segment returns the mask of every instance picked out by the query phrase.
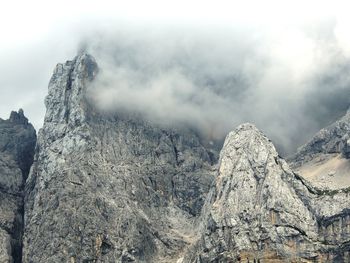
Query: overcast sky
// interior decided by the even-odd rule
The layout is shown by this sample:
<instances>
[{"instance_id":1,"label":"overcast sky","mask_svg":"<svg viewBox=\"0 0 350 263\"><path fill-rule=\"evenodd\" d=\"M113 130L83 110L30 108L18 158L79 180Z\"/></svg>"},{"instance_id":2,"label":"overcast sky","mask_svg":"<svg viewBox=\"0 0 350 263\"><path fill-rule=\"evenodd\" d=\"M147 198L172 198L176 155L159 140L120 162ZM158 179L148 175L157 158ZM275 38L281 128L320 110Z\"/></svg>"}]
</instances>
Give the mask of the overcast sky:
<instances>
[{"instance_id":1,"label":"overcast sky","mask_svg":"<svg viewBox=\"0 0 350 263\"><path fill-rule=\"evenodd\" d=\"M0 90L0 118L8 118L10 111L23 108L27 116L37 129L41 127L45 110L43 101L46 94L48 81L56 64L73 58L82 45L96 57L102 72L91 91L98 105L109 110L131 107L142 112L152 119L191 122L214 136L221 136L241 122L250 121L255 123L271 137L283 152L289 153L306 140L316 131L342 114L349 104L350 17L348 13L350 5L343 1L246 1L86 1L2 1L0 13Z\"/></svg>"}]
</instances>

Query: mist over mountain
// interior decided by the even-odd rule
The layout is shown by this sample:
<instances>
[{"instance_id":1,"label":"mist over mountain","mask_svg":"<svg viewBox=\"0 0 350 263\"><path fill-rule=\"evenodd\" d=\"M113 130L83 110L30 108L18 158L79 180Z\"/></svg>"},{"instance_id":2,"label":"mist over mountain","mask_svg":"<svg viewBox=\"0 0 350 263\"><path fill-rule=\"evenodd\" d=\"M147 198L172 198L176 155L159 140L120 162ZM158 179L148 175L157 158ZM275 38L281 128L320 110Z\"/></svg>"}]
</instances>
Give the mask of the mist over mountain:
<instances>
[{"instance_id":1,"label":"mist over mountain","mask_svg":"<svg viewBox=\"0 0 350 263\"><path fill-rule=\"evenodd\" d=\"M350 262L350 27L349 4L345 1L264 0L168 1L153 0L143 1L51 1L35 0L26 2L11 1L3 2L0 19L0 89L0 263L49 263L63 262L80 263L135 262L140 263L279 262Z\"/></svg>"},{"instance_id":2,"label":"mist over mountain","mask_svg":"<svg viewBox=\"0 0 350 263\"><path fill-rule=\"evenodd\" d=\"M0 256L16 262L152 262L175 263L224 262L349 262L349 205L350 180L341 180L348 176L350 147L349 132L349 113L331 125L321 130L289 162L299 170L292 170L289 165L276 150L271 140L252 124L245 123L228 133L221 150L192 130L178 125L185 120L174 119L172 124L160 114L158 120L153 119L143 112L135 113L134 108L127 105L123 108L107 107L97 92L104 92L95 80L100 74L98 63L92 55L82 52L71 60L57 64L49 83L49 88L45 103L47 109L43 126L38 135L34 159L29 175L24 174L25 186L20 188L18 201L19 213L6 216L10 219L21 217L16 233L6 227L0 237L6 246L0 249ZM9 121L18 120L28 122L21 109L18 114L13 112ZM5 167L10 163L5 156L1 156ZM91 104L93 97L98 106Z\"/></svg>"},{"instance_id":3,"label":"mist over mountain","mask_svg":"<svg viewBox=\"0 0 350 263\"><path fill-rule=\"evenodd\" d=\"M0 79L2 94L0 101L0 114L4 119L13 108L25 108L28 116L37 129L41 128L44 115L44 106L42 99L47 91L47 82L57 61L64 61L75 56L78 50L84 50L93 55L99 62L101 73L90 88L90 96L101 109L112 112L129 111L140 113L147 119L167 125L190 125L209 138L222 140L227 132L241 123L248 121L257 124L274 142L283 155L291 154L318 130L345 114L349 101L349 60L348 17L341 5L324 5L319 3L316 11L312 2L287 4L271 3L256 3L253 11L250 4L238 4L232 9L219 4L213 6L202 3L202 14L197 5L186 2L186 9L177 4L163 12L143 3L136 19L127 11L129 7L118 3L118 8L107 11L109 5L99 5L104 11L86 4L86 9L95 11L88 14L82 13L79 5L74 5L68 10L62 6L56 8L66 15L64 19L56 13L40 21L41 12L36 20L28 19L24 24L18 15L25 17L31 14L13 12L9 20L13 25L11 30L3 27L7 36L1 44ZM181 10L181 19L171 16ZM43 27L41 21L47 21L47 28ZM36 5L29 5L29 10L35 9ZM50 8L43 3L39 8ZM32 32L30 37L25 30Z\"/></svg>"},{"instance_id":4,"label":"mist over mountain","mask_svg":"<svg viewBox=\"0 0 350 263\"><path fill-rule=\"evenodd\" d=\"M151 30L132 29L109 32L99 32L85 37L80 49L87 50L96 57L100 64L100 74L90 87L89 97L103 110L110 112L126 111L137 112L149 120L168 125L185 124L197 129L204 136L214 139L223 139L227 132L240 123L249 121L255 123L272 138L283 155L287 155L293 152L317 130L327 125L344 114L349 105L350 81L348 76L349 64L348 60L330 32L323 32L323 28L316 35L300 29L291 36L289 32L281 32L278 36L252 29L242 31L235 29L217 30L210 28L206 31L178 27L168 31L160 27Z\"/></svg>"}]
</instances>

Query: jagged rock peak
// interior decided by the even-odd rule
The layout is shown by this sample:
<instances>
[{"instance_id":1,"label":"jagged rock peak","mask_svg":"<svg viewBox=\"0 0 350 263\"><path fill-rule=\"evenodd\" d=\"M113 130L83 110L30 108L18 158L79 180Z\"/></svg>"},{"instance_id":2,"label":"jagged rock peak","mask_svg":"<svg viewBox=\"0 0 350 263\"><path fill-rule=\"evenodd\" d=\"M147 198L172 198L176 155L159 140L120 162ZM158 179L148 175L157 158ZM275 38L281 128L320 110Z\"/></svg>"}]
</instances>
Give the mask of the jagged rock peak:
<instances>
[{"instance_id":1,"label":"jagged rock peak","mask_svg":"<svg viewBox=\"0 0 350 263\"><path fill-rule=\"evenodd\" d=\"M349 202L347 192L323 192L313 188L291 170L288 165L278 154L271 141L252 124L243 124L227 136L221 153L218 173L215 181L209 193L199 226L199 238L188 251L182 262L298 262L349 262L347 241L349 234L346 229L339 230L340 235L334 235L331 229L340 220L347 221Z\"/></svg>"},{"instance_id":2,"label":"jagged rock peak","mask_svg":"<svg viewBox=\"0 0 350 263\"><path fill-rule=\"evenodd\" d=\"M98 71L98 67L94 58L90 55L85 53L81 53L72 60L62 64L57 64L52 77L49 83L49 90L48 95L45 100L45 103L47 110L45 118L45 123L58 123L65 124L69 123L74 126L79 126L86 118L86 97L85 99L87 84L94 79Z\"/></svg>"},{"instance_id":3,"label":"jagged rock peak","mask_svg":"<svg viewBox=\"0 0 350 263\"><path fill-rule=\"evenodd\" d=\"M258 139L258 138L263 141L260 142L265 142L269 144L274 148L273 144L271 143L270 139L267 138L265 134L260 131L254 124L248 123L244 123L240 125L236 128L236 129L230 132L226 138L225 142L235 141L233 142L238 143L241 147L240 142L246 146L250 146L248 147L254 146L246 143L252 142L252 139Z\"/></svg>"},{"instance_id":4,"label":"jagged rock peak","mask_svg":"<svg viewBox=\"0 0 350 263\"><path fill-rule=\"evenodd\" d=\"M33 163L34 149L36 142L36 133L34 127L29 123L21 109L17 112L12 110L9 120L0 120L0 262L21 262L21 245L23 230L23 191L24 183L32 163Z\"/></svg>"},{"instance_id":5,"label":"jagged rock peak","mask_svg":"<svg viewBox=\"0 0 350 263\"><path fill-rule=\"evenodd\" d=\"M10 155L17 163L21 169L25 173L23 174L28 174L31 165L33 161L34 149L36 142L36 131L32 125L25 116L23 110L19 108L18 112L12 111L8 120L2 120L0 123L0 153Z\"/></svg>"},{"instance_id":6,"label":"jagged rock peak","mask_svg":"<svg viewBox=\"0 0 350 263\"><path fill-rule=\"evenodd\" d=\"M257 132L260 132L256 126L254 124L250 123L242 123L244 124L240 124L235 130L235 131L248 130L253 130Z\"/></svg>"},{"instance_id":7,"label":"jagged rock peak","mask_svg":"<svg viewBox=\"0 0 350 263\"><path fill-rule=\"evenodd\" d=\"M237 127L234 131L230 132L226 138L220 157L222 162L225 156L235 155L237 151L243 154L248 158L252 160L249 161L256 163L258 165L263 165L267 162L267 157L270 155L275 158L279 155L278 154L274 146L270 140L260 131L252 124L248 123L244 123Z\"/></svg>"},{"instance_id":8,"label":"jagged rock peak","mask_svg":"<svg viewBox=\"0 0 350 263\"><path fill-rule=\"evenodd\" d=\"M28 124L28 119L26 118L22 109L19 109L18 112L14 111L11 112L9 120L10 122L20 124Z\"/></svg>"},{"instance_id":9,"label":"jagged rock peak","mask_svg":"<svg viewBox=\"0 0 350 263\"><path fill-rule=\"evenodd\" d=\"M75 75L79 75L80 78L87 78L92 81L98 71L98 67L95 58L91 55L84 52L83 52L79 54L72 60L69 60L64 63L58 63L55 69L54 68L54 73L52 77L54 79L58 76L64 74L65 68L66 68L70 69L70 73L75 73Z\"/></svg>"}]
</instances>

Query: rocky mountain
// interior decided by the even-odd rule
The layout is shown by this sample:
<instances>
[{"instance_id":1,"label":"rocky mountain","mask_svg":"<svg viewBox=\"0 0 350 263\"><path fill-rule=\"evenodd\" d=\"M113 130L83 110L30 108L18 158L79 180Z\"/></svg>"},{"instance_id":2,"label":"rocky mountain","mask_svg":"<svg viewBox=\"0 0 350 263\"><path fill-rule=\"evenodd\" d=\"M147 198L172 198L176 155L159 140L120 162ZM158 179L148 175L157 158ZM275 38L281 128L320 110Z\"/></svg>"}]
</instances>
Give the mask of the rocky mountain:
<instances>
[{"instance_id":1,"label":"rocky mountain","mask_svg":"<svg viewBox=\"0 0 350 263\"><path fill-rule=\"evenodd\" d=\"M318 132L308 143L298 149L298 151L290 160L292 166L296 171L319 187L327 189L336 189L350 187L350 122L350 111L348 111L345 116L344 116L334 123Z\"/></svg>"},{"instance_id":2,"label":"rocky mountain","mask_svg":"<svg viewBox=\"0 0 350 263\"><path fill-rule=\"evenodd\" d=\"M215 153L205 148L198 137L191 131L179 131L153 126L143 120L122 116L99 113L86 97L87 86L94 78L98 71L97 63L90 55L82 54L71 61L57 65L49 85L49 93L45 101L47 109L44 125L39 134L34 164L26 185L25 228L23 261L29 262L170 262L177 258L191 241L192 231L191 223L200 212L214 175L212 164L215 160Z\"/></svg>"},{"instance_id":3,"label":"rocky mountain","mask_svg":"<svg viewBox=\"0 0 350 263\"><path fill-rule=\"evenodd\" d=\"M49 84L48 94L45 100L47 110L43 128L39 131L34 160L28 177L29 168L33 160L35 132L21 112L12 114L9 121L0 121L0 133L3 124L11 129L0 138L0 145L13 145L2 151L9 156L0 159L9 168L0 174L0 194L10 197L1 200L0 211L11 211L5 221L0 217L0 239L4 240L0 249L0 262L24 262L28 263L55 262L85 263L90 262L152 262L193 263L218 262L350 262L350 188L338 187L323 187L304 172L312 163L317 169L311 170L317 177L322 170L317 167L319 157L329 160L336 158L348 161L348 125L350 120L348 115L319 133L290 160L291 169L288 163L280 157L271 141L252 124L244 124L228 134L219 155L217 148L189 128L164 126L147 121L131 112L103 112L92 103L88 91L98 73L98 65L93 57L83 53L72 60L56 66ZM350 175L342 165L343 176ZM32 138L30 146L24 146ZM34 137L22 130L27 129Z\"/></svg>"},{"instance_id":4,"label":"rocky mountain","mask_svg":"<svg viewBox=\"0 0 350 263\"><path fill-rule=\"evenodd\" d=\"M0 119L0 262L21 262L22 250L23 219L24 205L23 201L24 195L24 184L29 172L30 167L33 163L34 149L36 141L36 133L33 127L24 115L22 109L17 112L12 111L9 120L4 120Z\"/></svg>"},{"instance_id":5,"label":"rocky mountain","mask_svg":"<svg viewBox=\"0 0 350 263\"><path fill-rule=\"evenodd\" d=\"M183 262L350 262L349 230L350 218L349 210L350 202L348 190L332 191L323 191L312 186L291 170L286 162L280 158L275 148L269 139L251 124L243 124L227 136L220 157L219 166L216 178L207 198L207 202L200 218L201 223L197 231L199 235L197 240L189 249Z\"/></svg>"}]
</instances>

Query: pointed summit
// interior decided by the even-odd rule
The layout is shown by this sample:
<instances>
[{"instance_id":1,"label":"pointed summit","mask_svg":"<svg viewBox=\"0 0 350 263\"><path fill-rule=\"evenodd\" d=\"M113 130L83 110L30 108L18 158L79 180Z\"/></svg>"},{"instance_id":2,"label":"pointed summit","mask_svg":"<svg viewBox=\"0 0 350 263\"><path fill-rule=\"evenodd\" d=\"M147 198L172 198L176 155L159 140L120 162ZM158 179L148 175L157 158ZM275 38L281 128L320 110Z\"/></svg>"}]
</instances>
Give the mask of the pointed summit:
<instances>
[{"instance_id":1,"label":"pointed summit","mask_svg":"<svg viewBox=\"0 0 350 263\"><path fill-rule=\"evenodd\" d=\"M79 74L80 73L79 77L89 79L87 80L92 81L95 77L98 71L98 67L96 61L94 57L85 52L81 52L75 59L76 63L76 70Z\"/></svg>"},{"instance_id":2,"label":"pointed summit","mask_svg":"<svg viewBox=\"0 0 350 263\"><path fill-rule=\"evenodd\" d=\"M49 85L49 93L45 100L45 104L47 108L47 112L45 118L45 123L55 123L68 124L72 126L78 126L85 120L86 116L85 107L86 109L86 100L85 95L87 86L95 77L98 71L98 67L94 58L90 55L86 53L81 53L71 61L67 61L66 63L57 65L51 78Z\"/></svg>"},{"instance_id":3,"label":"pointed summit","mask_svg":"<svg viewBox=\"0 0 350 263\"><path fill-rule=\"evenodd\" d=\"M249 159L250 162L255 164L256 167L262 167L266 164L267 158L277 158L278 154L274 146L268 138L252 124L246 123L237 127L237 129L229 133L225 140L223 148L221 152L221 164L225 162L227 157L231 160L235 160L239 156L243 156Z\"/></svg>"},{"instance_id":4,"label":"pointed summit","mask_svg":"<svg viewBox=\"0 0 350 263\"><path fill-rule=\"evenodd\" d=\"M182 252L192 234L190 224L195 216L199 215L213 178L212 159L218 158L204 147L195 132L160 128L138 119L122 118L100 114L94 111L94 106L85 99L86 89L97 73L97 64L92 56L82 52L73 60L57 66L49 86L49 94L46 99L47 111L43 128L39 134L35 162L26 183L26 201L25 214L26 228L23 240L23 262L168 262L176 259Z\"/></svg>"},{"instance_id":5,"label":"pointed summit","mask_svg":"<svg viewBox=\"0 0 350 263\"><path fill-rule=\"evenodd\" d=\"M19 109L18 112L14 111L11 112L9 120L10 122L20 124L28 124L28 120L24 115L24 113L22 109Z\"/></svg>"},{"instance_id":6,"label":"pointed summit","mask_svg":"<svg viewBox=\"0 0 350 263\"><path fill-rule=\"evenodd\" d=\"M323 227L333 225L347 215L343 210L349 203L347 195L343 193L338 194L336 202L331 196L310 186L290 169L285 161L279 157L277 152L271 141L252 124L243 124L227 136L221 152L217 177L208 196L206 207L203 213L202 228L197 230L200 234L197 242L189 251L183 262L240 262L289 262L310 261L325 262L336 255L342 258L346 257L341 248L333 254L328 252L323 254L328 248L325 244L331 244L330 248L346 242L346 238L330 236L328 232L324 231ZM330 211L330 206L336 209ZM349 234L344 232L344 237Z\"/></svg>"}]
</instances>

